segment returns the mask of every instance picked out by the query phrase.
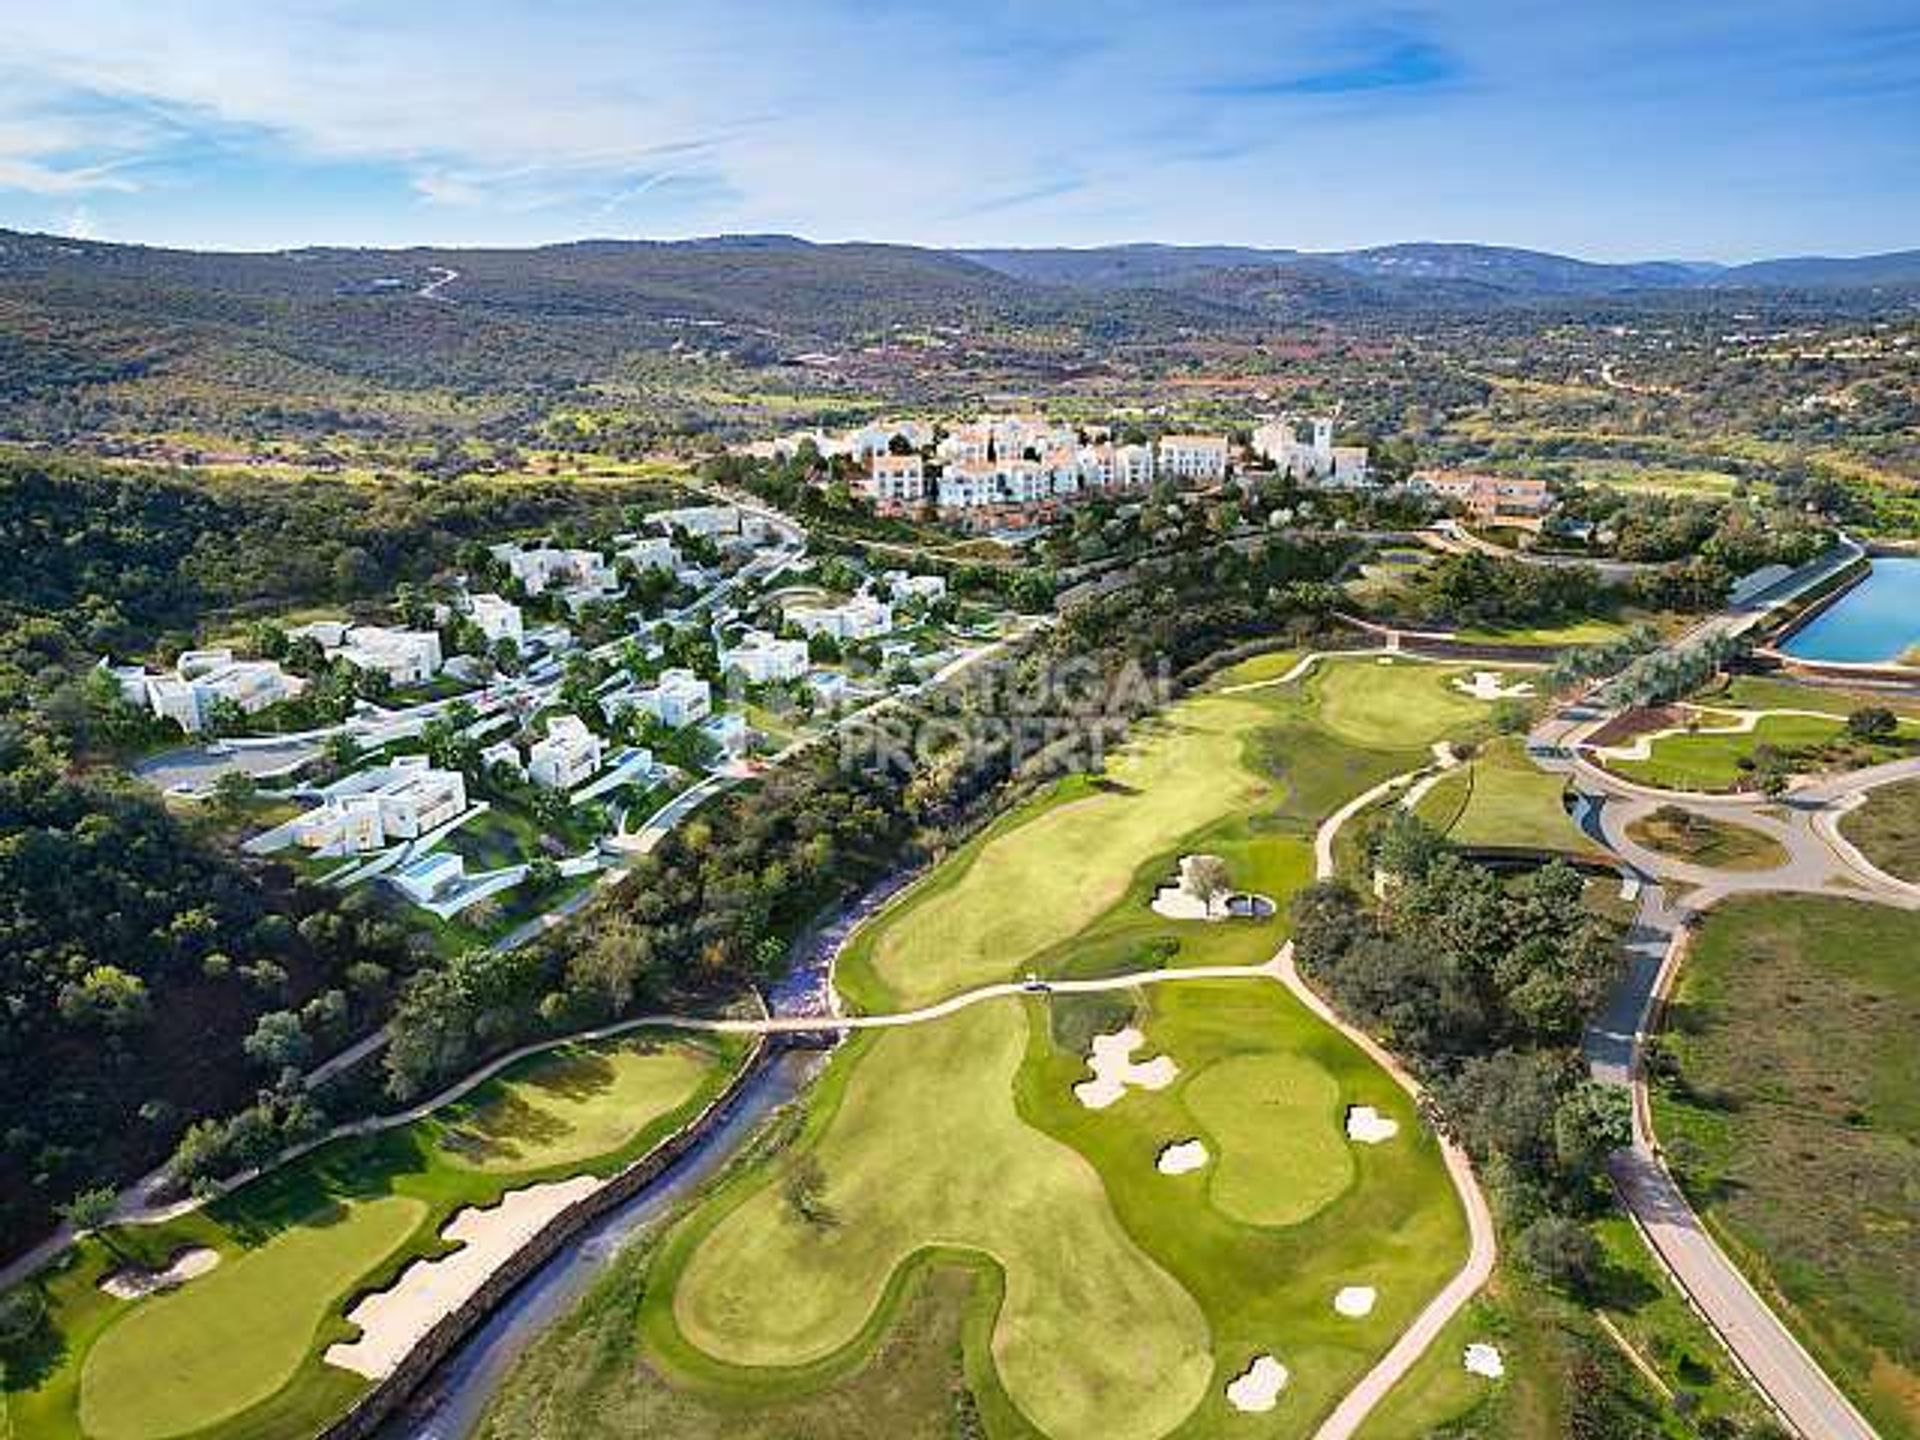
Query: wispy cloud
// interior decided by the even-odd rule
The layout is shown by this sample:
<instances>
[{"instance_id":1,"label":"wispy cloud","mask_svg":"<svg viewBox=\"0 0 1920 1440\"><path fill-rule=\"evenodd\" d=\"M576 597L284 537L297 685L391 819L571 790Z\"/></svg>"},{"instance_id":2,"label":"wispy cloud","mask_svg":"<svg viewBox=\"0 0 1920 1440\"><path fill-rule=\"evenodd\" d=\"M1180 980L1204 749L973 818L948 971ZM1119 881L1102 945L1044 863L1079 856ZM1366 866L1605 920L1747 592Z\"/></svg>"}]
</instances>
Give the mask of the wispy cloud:
<instances>
[{"instance_id":1,"label":"wispy cloud","mask_svg":"<svg viewBox=\"0 0 1920 1440\"><path fill-rule=\"evenodd\" d=\"M1425 91L1452 84L1464 76L1467 67L1459 57L1433 40L1402 37L1389 39L1360 54L1317 68L1309 67L1272 74L1216 82L1202 87L1206 94L1220 98L1245 98L1330 96L1387 91Z\"/></svg>"}]
</instances>

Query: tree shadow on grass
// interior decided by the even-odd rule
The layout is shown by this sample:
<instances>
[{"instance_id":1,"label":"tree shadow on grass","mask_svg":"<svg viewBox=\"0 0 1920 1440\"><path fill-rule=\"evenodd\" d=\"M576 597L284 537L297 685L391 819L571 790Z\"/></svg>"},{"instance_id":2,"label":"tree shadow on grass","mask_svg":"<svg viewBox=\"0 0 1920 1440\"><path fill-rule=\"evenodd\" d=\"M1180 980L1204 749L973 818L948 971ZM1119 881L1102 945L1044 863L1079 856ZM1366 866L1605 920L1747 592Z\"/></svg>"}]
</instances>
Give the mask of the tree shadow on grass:
<instances>
[{"instance_id":1,"label":"tree shadow on grass","mask_svg":"<svg viewBox=\"0 0 1920 1440\"><path fill-rule=\"evenodd\" d=\"M36 1390L65 1363L69 1349L65 1337L52 1323L44 1321L32 1333L12 1342L0 1352L0 1409L6 1405L5 1392Z\"/></svg>"},{"instance_id":2,"label":"tree shadow on grass","mask_svg":"<svg viewBox=\"0 0 1920 1440\"><path fill-rule=\"evenodd\" d=\"M206 1213L244 1245L253 1248L290 1229L330 1226L348 1220L350 1203L377 1199L392 1193L397 1176L424 1171L427 1166L416 1139L408 1132L390 1132L378 1136L331 1144L210 1203Z\"/></svg>"}]
</instances>

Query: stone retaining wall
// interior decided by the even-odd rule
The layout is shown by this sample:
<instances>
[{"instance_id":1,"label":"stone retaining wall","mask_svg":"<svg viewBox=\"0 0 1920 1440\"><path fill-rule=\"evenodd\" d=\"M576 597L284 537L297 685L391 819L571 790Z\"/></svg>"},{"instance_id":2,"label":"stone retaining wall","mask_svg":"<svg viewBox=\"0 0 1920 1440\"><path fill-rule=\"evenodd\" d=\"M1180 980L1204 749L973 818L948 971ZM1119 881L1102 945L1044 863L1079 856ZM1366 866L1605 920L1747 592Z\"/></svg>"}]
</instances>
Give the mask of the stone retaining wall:
<instances>
[{"instance_id":1,"label":"stone retaining wall","mask_svg":"<svg viewBox=\"0 0 1920 1440\"><path fill-rule=\"evenodd\" d=\"M435 1324L390 1375L372 1385L345 1414L321 1431L317 1440L367 1440L501 1302L573 1240L587 1225L637 1194L701 1142L726 1113L760 1069L769 1045L763 1035L728 1084L692 1119L600 1187L554 1217L506 1261L460 1307Z\"/></svg>"}]
</instances>

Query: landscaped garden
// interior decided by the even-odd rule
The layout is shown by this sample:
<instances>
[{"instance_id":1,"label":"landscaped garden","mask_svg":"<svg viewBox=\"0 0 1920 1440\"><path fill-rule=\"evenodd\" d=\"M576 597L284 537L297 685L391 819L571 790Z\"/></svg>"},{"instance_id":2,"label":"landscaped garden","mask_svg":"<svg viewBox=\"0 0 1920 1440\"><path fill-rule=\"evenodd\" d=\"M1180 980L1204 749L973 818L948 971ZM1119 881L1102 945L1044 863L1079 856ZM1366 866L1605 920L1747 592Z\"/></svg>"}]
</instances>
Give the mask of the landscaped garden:
<instances>
[{"instance_id":1,"label":"landscaped garden","mask_svg":"<svg viewBox=\"0 0 1920 1440\"><path fill-rule=\"evenodd\" d=\"M1759 829L1699 814L1680 806L1663 804L1654 812L1630 823L1625 831L1629 839L1649 849L1696 866L1715 870L1756 871L1778 868L1788 862L1788 852L1779 841Z\"/></svg>"},{"instance_id":2,"label":"landscaped garden","mask_svg":"<svg viewBox=\"0 0 1920 1440\"><path fill-rule=\"evenodd\" d=\"M1729 901L1711 912L1686 961L1656 1064L1655 1122L1669 1162L1708 1224L1766 1296L1781 1303L1792 1328L1887 1437L1920 1435L1920 1248L1914 1242L1914 1196L1920 1188L1920 977L1911 960L1920 949L1920 917L1906 911L1837 898L1772 896Z\"/></svg>"},{"instance_id":3,"label":"landscaped garden","mask_svg":"<svg viewBox=\"0 0 1920 1440\"><path fill-rule=\"evenodd\" d=\"M265 1437L313 1432L341 1413L369 1384L367 1377L324 1358L331 1345L354 1340L358 1328L346 1318L357 1297L392 1286L414 1260L450 1250L441 1231L461 1211L471 1218L545 1182L608 1175L651 1148L708 1102L745 1057L740 1042L641 1035L595 1046L568 1047L523 1061L421 1121L369 1137L336 1140L193 1212L158 1225L117 1227L81 1243L39 1281L49 1302L49 1323L33 1350L8 1361L5 1399L14 1434L144 1440L167 1436ZM126 1299L101 1287L178 1266L185 1282Z\"/></svg>"}]
</instances>

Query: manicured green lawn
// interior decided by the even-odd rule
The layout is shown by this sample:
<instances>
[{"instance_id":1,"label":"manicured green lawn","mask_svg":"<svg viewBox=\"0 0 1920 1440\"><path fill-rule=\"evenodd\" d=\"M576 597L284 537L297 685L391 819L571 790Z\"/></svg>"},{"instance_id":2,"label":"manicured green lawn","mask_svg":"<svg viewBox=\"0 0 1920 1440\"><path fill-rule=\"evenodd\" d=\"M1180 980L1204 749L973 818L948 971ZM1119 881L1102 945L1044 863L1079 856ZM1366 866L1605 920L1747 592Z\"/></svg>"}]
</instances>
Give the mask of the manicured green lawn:
<instances>
[{"instance_id":1,"label":"manicured green lawn","mask_svg":"<svg viewBox=\"0 0 1920 1440\"><path fill-rule=\"evenodd\" d=\"M1398 1087L1268 980L1157 986L1139 996L1145 1051L1173 1056L1183 1073L1166 1091L1133 1091L1107 1110L1087 1110L1070 1092L1087 1073L1083 1055L1057 1045L1041 999L992 1002L929 1026L870 1036L835 1058L800 1141L763 1168L740 1177L668 1238L650 1276L641 1318L648 1364L700 1393L799 1394L843 1373L891 1331L910 1256L931 1246L990 1254L1005 1273L1005 1296L984 1337L1012 1414L1052 1436L1162 1435L1187 1416L1185 1434L1240 1434L1246 1422L1222 1400L1223 1385L1261 1350L1277 1352L1295 1375L1267 1434L1302 1435L1426 1302L1464 1253L1464 1227L1432 1142ZM1204 1134L1232 1193L1269 1176L1291 1199L1233 1197L1233 1205L1289 1203L1309 1217L1287 1226L1272 1214L1251 1225L1221 1206L1212 1169L1169 1178L1154 1163L1166 1142ZM1346 1103L1372 1103L1402 1123L1402 1138L1379 1147L1347 1147L1335 1126ZM788 1180L812 1154L824 1178L825 1215L802 1219ZM1330 1308L1334 1291L1353 1282L1378 1286L1380 1307L1365 1320L1342 1319ZM1252 1060L1259 1069L1237 1099L1205 1077ZM1278 1081L1296 1093L1261 1124L1261 1087Z\"/></svg>"},{"instance_id":2,"label":"manicured green lawn","mask_svg":"<svg viewBox=\"0 0 1920 1440\"><path fill-rule=\"evenodd\" d=\"M1888 1438L1920 1436L1920 1248L1916 1243L1914 1198L1920 1191L1920 973L1920 915L1856 901L1818 897L1767 896L1730 901L1712 911L1683 970L1665 1044L1677 1059L1681 1080L1663 1085L1656 1097L1656 1123L1670 1162L1710 1225L1765 1294L1783 1302L1790 1325Z\"/></svg>"},{"instance_id":3,"label":"manicured green lawn","mask_svg":"<svg viewBox=\"0 0 1920 1440\"><path fill-rule=\"evenodd\" d=\"M1798 716L1769 716L1745 733L1715 733L1707 728L1692 734L1670 736L1653 742L1648 760L1609 760L1608 767L1630 779L1660 788L1717 792L1735 789L1749 777L1739 761L1750 758L1758 746L1765 744L1782 750L1824 744L1843 730L1840 721Z\"/></svg>"},{"instance_id":4,"label":"manicured green lawn","mask_svg":"<svg viewBox=\"0 0 1920 1440\"><path fill-rule=\"evenodd\" d=\"M124 1320L106 1330L87 1355L81 1377L79 1416L84 1431L100 1440L134 1440L199 1430L270 1398L293 1378L334 1298L400 1248L427 1214L424 1200L390 1195L340 1206L336 1214L282 1231L174 1292L136 1304Z\"/></svg>"},{"instance_id":5,"label":"manicured green lawn","mask_svg":"<svg viewBox=\"0 0 1920 1440\"><path fill-rule=\"evenodd\" d=\"M1487 721L1491 706L1455 689L1451 681L1474 670L1472 665L1439 665L1419 661L1368 659L1320 663L1304 683L1315 704L1317 722L1339 739L1358 746L1378 749L1421 748Z\"/></svg>"},{"instance_id":6,"label":"manicured green lawn","mask_svg":"<svg viewBox=\"0 0 1920 1440\"><path fill-rule=\"evenodd\" d=\"M1596 855L1603 852L1574 822L1563 803L1564 779L1538 768L1527 756L1521 739L1505 737L1485 744L1469 762L1443 775L1415 807L1418 816L1442 831L1453 842L1462 846L1558 851L1576 855Z\"/></svg>"},{"instance_id":7,"label":"manicured green lawn","mask_svg":"<svg viewBox=\"0 0 1920 1440\"><path fill-rule=\"evenodd\" d=\"M1880 706L1908 716L1920 715L1920 701L1882 691L1858 690L1800 683L1789 679L1752 675L1732 676L1723 687L1701 694L1698 703L1740 709L1799 709L1829 713L1841 718L1860 708Z\"/></svg>"},{"instance_id":8,"label":"manicured green lawn","mask_svg":"<svg viewBox=\"0 0 1920 1440\"><path fill-rule=\"evenodd\" d=\"M1871 790L1864 804L1843 817L1839 825L1844 836L1859 848L1876 867L1898 878L1920 883L1920 780L1909 780Z\"/></svg>"},{"instance_id":9,"label":"manicured green lawn","mask_svg":"<svg viewBox=\"0 0 1920 1440\"><path fill-rule=\"evenodd\" d=\"M1187 1083L1184 1099L1215 1159L1204 1172L1192 1172L1205 1183L1208 1200L1221 1214L1255 1225L1292 1225L1308 1219L1334 1200L1351 1183L1355 1168L1344 1132L1339 1087L1324 1069L1294 1054L1240 1054L1216 1062Z\"/></svg>"},{"instance_id":10,"label":"manicured green lawn","mask_svg":"<svg viewBox=\"0 0 1920 1440\"><path fill-rule=\"evenodd\" d=\"M1762 871L1786 865L1789 857L1784 847L1771 836L1750 827L1696 815L1676 819L1657 812L1629 824L1626 833L1636 843L1694 865L1730 871Z\"/></svg>"},{"instance_id":11,"label":"manicured green lawn","mask_svg":"<svg viewBox=\"0 0 1920 1440\"><path fill-rule=\"evenodd\" d=\"M320 1359L328 1344L352 1337L344 1315L359 1294L389 1284L412 1259L440 1250L442 1226L463 1207L492 1205L511 1188L584 1173L609 1174L654 1146L716 1093L746 1054L740 1041L642 1034L595 1047L572 1047L522 1062L449 1109L380 1135L333 1142L188 1215L159 1225L118 1228L110 1237L115 1247L148 1266L162 1266L179 1249L204 1246L220 1253L219 1266L169 1294L125 1302L99 1290L100 1278L125 1263L98 1240L87 1240L41 1279L50 1303L50 1343L7 1370L4 1400L19 1435L136 1440L181 1435L257 1440L320 1430L366 1388L367 1381Z\"/></svg>"},{"instance_id":12,"label":"manicured green lawn","mask_svg":"<svg viewBox=\"0 0 1920 1440\"><path fill-rule=\"evenodd\" d=\"M1565 624L1494 629L1488 628L1471 628L1460 631L1458 639L1474 643L1540 646L1568 646L1602 644L1625 636L1631 627L1627 621L1595 617L1572 621Z\"/></svg>"}]
</instances>

